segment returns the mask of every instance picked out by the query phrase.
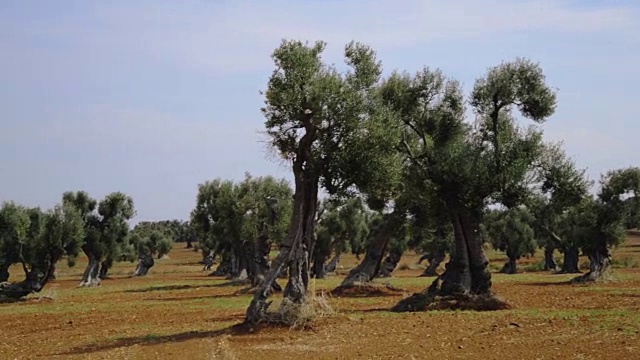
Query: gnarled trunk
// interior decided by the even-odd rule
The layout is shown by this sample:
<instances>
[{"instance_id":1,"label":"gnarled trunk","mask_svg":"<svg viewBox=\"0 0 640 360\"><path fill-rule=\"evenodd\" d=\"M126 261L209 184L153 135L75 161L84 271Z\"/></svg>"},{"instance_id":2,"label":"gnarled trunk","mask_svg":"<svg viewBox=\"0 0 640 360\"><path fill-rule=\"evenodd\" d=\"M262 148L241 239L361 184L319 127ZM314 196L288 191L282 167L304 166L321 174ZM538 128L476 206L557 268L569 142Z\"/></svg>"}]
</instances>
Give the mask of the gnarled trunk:
<instances>
[{"instance_id":1,"label":"gnarled trunk","mask_svg":"<svg viewBox=\"0 0 640 360\"><path fill-rule=\"evenodd\" d=\"M232 254L226 251L224 251L225 252L222 252L220 258L221 256L220 262L218 266L214 272L209 275L211 276L224 276L228 275L231 271L232 267Z\"/></svg>"},{"instance_id":2,"label":"gnarled trunk","mask_svg":"<svg viewBox=\"0 0 640 360\"><path fill-rule=\"evenodd\" d=\"M255 246L248 246L247 250L247 254L252 254L251 259L247 268L247 273L252 287L258 286L264 279L270 268L269 261L269 254L271 250L271 246L267 234L261 234L257 240ZM276 292L282 291L282 287L278 283L274 281L272 285L272 290ZM248 245L252 245L250 242Z\"/></svg>"},{"instance_id":3,"label":"gnarled trunk","mask_svg":"<svg viewBox=\"0 0 640 360\"><path fill-rule=\"evenodd\" d=\"M421 293L417 293L402 300L390 310L398 312L407 311L426 310L430 301L437 301L437 295L446 301L453 299L447 306L464 308L477 301L489 304L491 309L501 309L508 308L508 305L492 296L491 289L491 274L488 270L488 260L484 252L481 239L477 236L478 222L468 214L463 212L452 213L451 218L454 230L455 248L450 261L446 265L446 271L434 281L431 286Z\"/></svg>"},{"instance_id":4,"label":"gnarled trunk","mask_svg":"<svg viewBox=\"0 0 640 360\"><path fill-rule=\"evenodd\" d=\"M430 277L431 276L438 276L436 270L444 260L446 256L445 251L439 249L432 253L428 255L429 264L425 270L420 276ZM421 257L420 262L424 259Z\"/></svg>"},{"instance_id":5,"label":"gnarled trunk","mask_svg":"<svg viewBox=\"0 0 640 360\"><path fill-rule=\"evenodd\" d=\"M110 269L113 265L113 260L110 256L108 258L101 262L100 267L99 273L99 277L102 281L103 280L108 278L108 273Z\"/></svg>"},{"instance_id":6,"label":"gnarled trunk","mask_svg":"<svg viewBox=\"0 0 640 360\"><path fill-rule=\"evenodd\" d=\"M560 272L569 274L572 273L582 273L579 269L579 249L576 247L572 247L570 248L565 248L563 252L563 264Z\"/></svg>"},{"instance_id":7,"label":"gnarled trunk","mask_svg":"<svg viewBox=\"0 0 640 360\"><path fill-rule=\"evenodd\" d=\"M238 250L232 249L231 256L230 272L226 275L226 279L233 280L246 280L248 277L248 261L246 253L241 249Z\"/></svg>"},{"instance_id":8,"label":"gnarled trunk","mask_svg":"<svg viewBox=\"0 0 640 360\"><path fill-rule=\"evenodd\" d=\"M544 270L553 271L558 271L559 267L553 255L555 248L552 246L546 246L544 250Z\"/></svg>"},{"instance_id":9,"label":"gnarled trunk","mask_svg":"<svg viewBox=\"0 0 640 360\"><path fill-rule=\"evenodd\" d=\"M326 276L326 266L325 264L329 257L323 254L316 254L316 255L313 260L313 267L312 276L315 278L320 279L324 279Z\"/></svg>"},{"instance_id":10,"label":"gnarled trunk","mask_svg":"<svg viewBox=\"0 0 640 360\"><path fill-rule=\"evenodd\" d=\"M391 277L392 272L395 270L398 264L401 259L403 253L400 251L390 251L387 257L384 259L376 276L380 278Z\"/></svg>"},{"instance_id":11,"label":"gnarled trunk","mask_svg":"<svg viewBox=\"0 0 640 360\"><path fill-rule=\"evenodd\" d=\"M88 245L83 246L83 250L87 257L89 261L85 270L83 274L82 280L79 286L84 287L89 287L98 286L100 283L99 271L101 254L93 251Z\"/></svg>"},{"instance_id":12,"label":"gnarled trunk","mask_svg":"<svg viewBox=\"0 0 640 360\"><path fill-rule=\"evenodd\" d=\"M506 274L516 274L517 272L517 258L513 256L509 256L507 261L504 265L500 272Z\"/></svg>"},{"instance_id":13,"label":"gnarled trunk","mask_svg":"<svg viewBox=\"0 0 640 360\"><path fill-rule=\"evenodd\" d=\"M47 282L46 274L35 269L28 272L24 266L26 274L25 280L16 283L0 282L0 298L6 298L16 300L24 297L30 294L39 292L43 289Z\"/></svg>"},{"instance_id":14,"label":"gnarled trunk","mask_svg":"<svg viewBox=\"0 0 640 360\"><path fill-rule=\"evenodd\" d=\"M146 255L140 255L138 261L138 263L133 275L136 276L146 276L151 267L153 267L155 262L154 261L153 256L149 254L144 254Z\"/></svg>"},{"instance_id":15,"label":"gnarled trunk","mask_svg":"<svg viewBox=\"0 0 640 360\"><path fill-rule=\"evenodd\" d=\"M391 235L401 223L400 217L396 212L384 215L386 218L380 228L376 231L368 248L365 256L362 262L356 267L350 271L339 287L348 287L369 282L374 279L380 268Z\"/></svg>"},{"instance_id":16,"label":"gnarled trunk","mask_svg":"<svg viewBox=\"0 0 640 360\"><path fill-rule=\"evenodd\" d=\"M295 185L293 209L287 235L280 245L278 256L272 261L270 269L258 287L251 303L247 310L245 322L251 324L255 324L268 317L267 311L270 304L266 301L272 290L273 284L287 265L289 269L289 280L284 290L283 296L291 302L299 303L304 300L308 286L309 269L308 254L313 251L314 241L314 230L317 201L319 176L314 172L312 163L307 162L310 158L311 146L315 136L314 131L309 127L299 143L299 147L293 165Z\"/></svg>"},{"instance_id":17,"label":"gnarled trunk","mask_svg":"<svg viewBox=\"0 0 640 360\"><path fill-rule=\"evenodd\" d=\"M603 280L610 269L611 259L611 254L609 245L604 240L598 240L594 249L587 252L590 262L590 271L587 273L572 280L574 281L581 282L587 282Z\"/></svg>"},{"instance_id":18,"label":"gnarled trunk","mask_svg":"<svg viewBox=\"0 0 640 360\"><path fill-rule=\"evenodd\" d=\"M342 254L337 253L333 258L325 267L326 274L327 273L331 273L335 272L339 263L341 259Z\"/></svg>"}]
</instances>

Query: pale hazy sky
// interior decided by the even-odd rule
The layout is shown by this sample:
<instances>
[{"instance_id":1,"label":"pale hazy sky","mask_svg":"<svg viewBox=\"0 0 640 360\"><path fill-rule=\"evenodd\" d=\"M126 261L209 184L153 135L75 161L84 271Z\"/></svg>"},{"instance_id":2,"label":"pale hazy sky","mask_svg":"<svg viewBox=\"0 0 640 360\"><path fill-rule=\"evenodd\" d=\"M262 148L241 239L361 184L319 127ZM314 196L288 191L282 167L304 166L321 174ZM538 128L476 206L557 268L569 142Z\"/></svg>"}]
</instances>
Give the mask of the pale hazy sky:
<instances>
[{"instance_id":1,"label":"pale hazy sky","mask_svg":"<svg viewBox=\"0 0 640 360\"><path fill-rule=\"evenodd\" d=\"M637 108L640 104L640 7L635 1L595 0L554 1L478 0L421 1L416 0L248 1L16 1L0 0L0 200L14 200L26 205L50 207L59 201L63 191L84 189L98 199L112 191L123 191L133 196L138 212L137 221L187 217L195 202L197 184L216 177L241 179L246 170L256 175L273 175L290 179L289 170L267 159L258 132L263 126L260 94L273 67L269 56L282 38L328 41L327 60L340 64L343 46L352 39L374 46L387 71L397 68L413 72L424 65L440 68L469 87L488 67L521 55L540 62L552 86L559 88L559 107L546 126L547 139L563 139L567 150L594 180L605 170L639 164Z\"/></svg>"}]
</instances>

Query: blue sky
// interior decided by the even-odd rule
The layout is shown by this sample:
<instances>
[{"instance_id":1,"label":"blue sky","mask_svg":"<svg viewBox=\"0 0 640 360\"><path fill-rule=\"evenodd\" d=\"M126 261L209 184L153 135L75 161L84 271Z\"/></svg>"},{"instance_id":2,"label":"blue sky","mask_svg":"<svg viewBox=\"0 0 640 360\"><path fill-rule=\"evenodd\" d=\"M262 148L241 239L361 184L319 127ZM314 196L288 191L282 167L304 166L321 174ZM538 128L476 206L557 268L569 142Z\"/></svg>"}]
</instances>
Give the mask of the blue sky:
<instances>
[{"instance_id":1,"label":"blue sky","mask_svg":"<svg viewBox=\"0 0 640 360\"><path fill-rule=\"evenodd\" d=\"M288 169L269 159L258 132L263 128L260 94L273 67L269 55L282 38L328 41L326 60L340 64L343 46L352 39L374 46L388 71L402 68L412 72L425 65L439 69L463 82L467 90L489 67L521 55L540 62L551 85L560 89L558 110L545 126L548 139L563 140L567 150L594 180L605 170L639 164L640 145L636 140L640 127L637 117L640 94L640 7L632 1L469 0L429 1L406 0L280 1L0 1L0 201L13 200L32 206L51 207L59 201L63 191L84 189L98 199L112 191L123 191L133 196L138 212L137 221L187 217L194 204L198 183L218 177L240 180L245 172L291 178Z\"/></svg>"}]
</instances>

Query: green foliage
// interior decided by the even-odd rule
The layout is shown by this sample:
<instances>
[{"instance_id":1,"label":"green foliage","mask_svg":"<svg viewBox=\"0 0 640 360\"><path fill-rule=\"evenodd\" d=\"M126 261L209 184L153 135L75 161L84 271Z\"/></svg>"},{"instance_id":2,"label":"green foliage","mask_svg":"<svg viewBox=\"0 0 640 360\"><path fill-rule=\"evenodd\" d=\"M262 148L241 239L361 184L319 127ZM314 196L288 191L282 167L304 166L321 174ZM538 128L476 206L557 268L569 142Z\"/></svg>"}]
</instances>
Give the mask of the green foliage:
<instances>
[{"instance_id":1,"label":"green foliage","mask_svg":"<svg viewBox=\"0 0 640 360\"><path fill-rule=\"evenodd\" d=\"M75 209L83 220L84 228L84 240L81 248L86 254L95 257L98 261L107 260L109 261L127 259L131 260L129 256L131 246L129 242L129 220L135 216L135 209L133 199L122 192L114 192L109 194L99 203L82 190L77 192L64 192L63 197L63 205Z\"/></svg>"},{"instance_id":2,"label":"green foliage","mask_svg":"<svg viewBox=\"0 0 640 360\"><path fill-rule=\"evenodd\" d=\"M489 210L485 216L481 228L481 233L484 239L490 243L494 249L505 252L510 259L518 259L521 257L534 254L537 246L532 225L534 221L533 215L525 208L520 207L506 210Z\"/></svg>"},{"instance_id":3,"label":"green foliage","mask_svg":"<svg viewBox=\"0 0 640 360\"><path fill-rule=\"evenodd\" d=\"M0 209L0 264L7 265L19 263L29 272L38 271L41 277L46 275L64 255L68 256L69 263L73 264L83 240L84 236L84 229L81 214L74 208L64 205L59 205L43 213L38 207L30 209L7 201Z\"/></svg>"},{"instance_id":4,"label":"green foliage","mask_svg":"<svg viewBox=\"0 0 640 360\"><path fill-rule=\"evenodd\" d=\"M370 223L374 216L374 212L368 209L360 197L349 198L344 201L338 201L327 199L321 205L320 216L316 226L316 252L328 255L334 250L339 255L351 250L351 253L359 255L365 253L365 242L370 232Z\"/></svg>"},{"instance_id":5,"label":"green foliage","mask_svg":"<svg viewBox=\"0 0 640 360\"><path fill-rule=\"evenodd\" d=\"M169 253L172 247L172 243L171 239L166 237L162 232L156 230L151 232L148 236L143 237L137 233L133 233L130 240L132 245L135 249L139 257L144 257L148 256L161 258Z\"/></svg>"},{"instance_id":6,"label":"green foliage","mask_svg":"<svg viewBox=\"0 0 640 360\"><path fill-rule=\"evenodd\" d=\"M219 252L234 250L242 251L243 242L254 241L266 229L269 238L279 242L286 232L292 210L292 190L284 179L278 180L272 177L259 177L255 178L246 173L244 181L237 184L231 181L218 179L200 184L195 207L191 214L191 223L205 250L215 250Z\"/></svg>"},{"instance_id":7,"label":"green foliage","mask_svg":"<svg viewBox=\"0 0 640 360\"><path fill-rule=\"evenodd\" d=\"M182 221L176 219L172 220L152 221L141 221L133 228L132 232L143 237L149 236L153 231L160 231L166 237L176 242L195 241L195 234L191 225L188 221Z\"/></svg>"},{"instance_id":8,"label":"green foliage","mask_svg":"<svg viewBox=\"0 0 640 360\"><path fill-rule=\"evenodd\" d=\"M265 124L271 144L285 160L296 160L308 162L308 168L331 195L353 195L356 190L373 198L390 199L396 189L400 174L400 159L396 149L398 142L399 130L390 112L380 104L377 88L382 70L373 50L359 43L351 42L345 48L345 61L350 70L340 74L335 68L324 63L321 56L326 44L320 41L312 45L298 41L284 41L272 54L276 69L271 75L265 95L267 104L262 110L266 120Z\"/></svg>"}]
</instances>

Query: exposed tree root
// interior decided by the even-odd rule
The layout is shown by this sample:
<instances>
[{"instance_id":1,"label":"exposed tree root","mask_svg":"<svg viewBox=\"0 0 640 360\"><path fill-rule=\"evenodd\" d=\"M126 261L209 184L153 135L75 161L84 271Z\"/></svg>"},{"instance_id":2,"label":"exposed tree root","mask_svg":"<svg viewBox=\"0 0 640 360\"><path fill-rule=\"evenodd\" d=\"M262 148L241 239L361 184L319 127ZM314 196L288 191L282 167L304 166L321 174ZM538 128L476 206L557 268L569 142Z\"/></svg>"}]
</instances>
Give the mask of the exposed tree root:
<instances>
[{"instance_id":1,"label":"exposed tree root","mask_svg":"<svg viewBox=\"0 0 640 360\"><path fill-rule=\"evenodd\" d=\"M352 297L364 297L387 296L396 296L401 293L405 293L406 290L392 286L391 284L382 284L369 282L367 283L354 283L353 285L339 286L330 292L331 296Z\"/></svg>"},{"instance_id":2,"label":"exposed tree root","mask_svg":"<svg viewBox=\"0 0 640 360\"><path fill-rule=\"evenodd\" d=\"M402 300L391 309L392 312L411 312L435 310L463 310L486 311L506 310L512 308L509 304L493 295L451 295L447 296L431 295L424 292L422 293L415 293L409 297Z\"/></svg>"}]
</instances>

